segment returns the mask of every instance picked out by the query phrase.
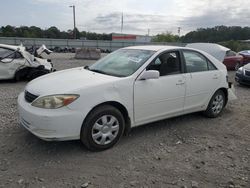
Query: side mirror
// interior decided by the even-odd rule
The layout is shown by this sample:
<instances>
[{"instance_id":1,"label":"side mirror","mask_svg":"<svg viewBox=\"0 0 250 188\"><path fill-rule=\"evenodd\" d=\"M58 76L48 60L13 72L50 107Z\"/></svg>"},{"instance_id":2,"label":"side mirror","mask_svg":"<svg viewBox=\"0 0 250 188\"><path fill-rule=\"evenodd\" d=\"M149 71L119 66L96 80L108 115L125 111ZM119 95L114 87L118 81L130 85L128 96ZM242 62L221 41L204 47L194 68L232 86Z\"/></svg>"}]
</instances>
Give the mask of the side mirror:
<instances>
[{"instance_id":1,"label":"side mirror","mask_svg":"<svg viewBox=\"0 0 250 188\"><path fill-rule=\"evenodd\" d=\"M160 71L154 70L146 70L148 71L144 71L141 75L139 79L140 80L154 79L158 79L160 75L159 72Z\"/></svg>"}]
</instances>

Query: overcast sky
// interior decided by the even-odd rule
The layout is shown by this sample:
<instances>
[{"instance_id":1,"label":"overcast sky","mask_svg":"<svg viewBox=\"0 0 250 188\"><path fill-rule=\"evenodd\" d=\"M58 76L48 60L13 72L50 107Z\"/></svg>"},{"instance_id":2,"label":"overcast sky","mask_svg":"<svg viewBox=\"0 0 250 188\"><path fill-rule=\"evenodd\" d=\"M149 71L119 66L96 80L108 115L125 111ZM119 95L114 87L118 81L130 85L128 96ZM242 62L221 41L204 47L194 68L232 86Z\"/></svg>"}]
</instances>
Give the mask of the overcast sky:
<instances>
[{"instance_id":1,"label":"overcast sky","mask_svg":"<svg viewBox=\"0 0 250 188\"><path fill-rule=\"evenodd\" d=\"M23 25L28 26L34 25L44 29L51 26L55 26L62 30L66 31L73 28L73 16L72 9L69 5L76 5L76 21L77 27L81 32L82 30L103 33L120 32L121 24L121 11L124 15L124 26L123 33L142 34L146 34L150 28L150 35L169 31L177 35L177 28L181 26L181 35L201 27L211 27L219 25L223 25L230 26L234 25L241 26L249 26L250 22L250 1L246 0L180 0L134 0L1 0L0 13L0 26L10 25L19 26Z\"/></svg>"}]
</instances>

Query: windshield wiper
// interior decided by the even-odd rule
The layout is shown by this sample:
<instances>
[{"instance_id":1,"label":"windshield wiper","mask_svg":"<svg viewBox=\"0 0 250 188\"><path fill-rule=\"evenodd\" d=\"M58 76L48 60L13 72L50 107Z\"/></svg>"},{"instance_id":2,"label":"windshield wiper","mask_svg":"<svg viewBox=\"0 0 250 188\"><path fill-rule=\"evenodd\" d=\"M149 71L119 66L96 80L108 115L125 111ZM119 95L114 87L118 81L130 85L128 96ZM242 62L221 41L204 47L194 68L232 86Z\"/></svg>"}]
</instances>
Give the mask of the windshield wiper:
<instances>
[{"instance_id":1,"label":"windshield wiper","mask_svg":"<svg viewBox=\"0 0 250 188\"><path fill-rule=\"evenodd\" d=\"M104 74L109 75L109 74L103 71L95 69L85 68L87 69L94 72Z\"/></svg>"},{"instance_id":2,"label":"windshield wiper","mask_svg":"<svg viewBox=\"0 0 250 188\"><path fill-rule=\"evenodd\" d=\"M123 77L123 76L115 74L108 73L101 70L93 69L91 69L87 66L85 66L84 69L94 72L103 74L111 76L119 77Z\"/></svg>"}]
</instances>

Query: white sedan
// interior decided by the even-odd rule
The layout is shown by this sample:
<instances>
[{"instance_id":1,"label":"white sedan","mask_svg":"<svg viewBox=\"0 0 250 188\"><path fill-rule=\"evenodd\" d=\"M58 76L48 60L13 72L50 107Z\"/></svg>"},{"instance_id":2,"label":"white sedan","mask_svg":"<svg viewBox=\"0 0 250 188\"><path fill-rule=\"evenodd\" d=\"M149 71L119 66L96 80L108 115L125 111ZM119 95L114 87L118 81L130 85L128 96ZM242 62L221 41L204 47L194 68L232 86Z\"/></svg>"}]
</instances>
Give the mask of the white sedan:
<instances>
[{"instance_id":1,"label":"white sedan","mask_svg":"<svg viewBox=\"0 0 250 188\"><path fill-rule=\"evenodd\" d=\"M198 111L203 111L205 115L212 118L219 116L228 101L229 85L227 78L227 71L224 65L212 56L204 52L184 47L162 46L135 46L121 49L110 54L89 67L80 67L57 72L40 77L32 81L26 86L25 91L20 94L18 98L18 105L21 125L38 137L44 140L65 140L80 139L87 148L91 150L103 150L111 147L118 142L122 135L133 127L168 118Z\"/></svg>"}]
</instances>

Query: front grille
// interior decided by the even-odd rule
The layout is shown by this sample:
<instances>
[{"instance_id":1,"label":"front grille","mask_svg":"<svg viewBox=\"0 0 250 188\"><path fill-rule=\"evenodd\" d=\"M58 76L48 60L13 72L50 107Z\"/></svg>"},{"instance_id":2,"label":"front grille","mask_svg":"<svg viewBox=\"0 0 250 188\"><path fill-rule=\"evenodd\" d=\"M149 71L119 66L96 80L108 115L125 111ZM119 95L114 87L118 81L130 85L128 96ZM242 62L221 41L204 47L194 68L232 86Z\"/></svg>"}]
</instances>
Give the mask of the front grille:
<instances>
[{"instance_id":1,"label":"front grille","mask_svg":"<svg viewBox=\"0 0 250 188\"><path fill-rule=\"evenodd\" d=\"M250 71L245 70L245 74L246 76L250 76Z\"/></svg>"},{"instance_id":2,"label":"front grille","mask_svg":"<svg viewBox=\"0 0 250 188\"><path fill-rule=\"evenodd\" d=\"M38 99L38 96L30 93L27 91L25 91L25 96L24 96L26 101L30 103L32 103L37 97Z\"/></svg>"}]
</instances>

